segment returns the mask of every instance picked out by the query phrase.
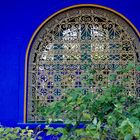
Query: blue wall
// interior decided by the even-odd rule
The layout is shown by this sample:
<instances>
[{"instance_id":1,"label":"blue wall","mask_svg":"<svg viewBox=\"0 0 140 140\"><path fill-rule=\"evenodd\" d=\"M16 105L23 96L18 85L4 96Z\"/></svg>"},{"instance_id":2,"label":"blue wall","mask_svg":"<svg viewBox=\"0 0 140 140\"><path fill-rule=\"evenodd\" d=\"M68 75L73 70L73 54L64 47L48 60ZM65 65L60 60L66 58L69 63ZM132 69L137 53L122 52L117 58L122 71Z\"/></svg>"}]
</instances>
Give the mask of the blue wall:
<instances>
[{"instance_id":1,"label":"blue wall","mask_svg":"<svg viewBox=\"0 0 140 140\"><path fill-rule=\"evenodd\" d=\"M24 65L26 49L29 41L32 35L35 30L47 17L61 9L72 5L79 4L88 3L97 4L109 7L121 13L129 19L137 28L140 32L140 10L139 6L140 4L139 0L10 0L1 1L0 2L0 40L1 38L0 45L0 58L1 56L0 63L0 122L5 125L11 125L9 126L15 125L23 122L23 118L24 84Z\"/></svg>"}]
</instances>

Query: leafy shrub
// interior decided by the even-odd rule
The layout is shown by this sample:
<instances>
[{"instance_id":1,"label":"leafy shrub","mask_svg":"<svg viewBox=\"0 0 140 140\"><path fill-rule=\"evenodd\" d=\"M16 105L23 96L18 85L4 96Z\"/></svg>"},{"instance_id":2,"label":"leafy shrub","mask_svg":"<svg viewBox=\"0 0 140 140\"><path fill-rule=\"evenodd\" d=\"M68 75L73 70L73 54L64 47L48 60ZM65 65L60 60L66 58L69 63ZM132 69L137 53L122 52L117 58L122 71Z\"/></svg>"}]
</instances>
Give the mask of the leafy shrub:
<instances>
[{"instance_id":1,"label":"leafy shrub","mask_svg":"<svg viewBox=\"0 0 140 140\"><path fill-rule=\"evenodd\" d=\"M65 124L65 128L59 128L61 127L55 129L47 124L45 130L39 130L35 131L26 127L24 130L18 127L14 128L0 127L0 140L29 140L44 139L40 135L43 131L47 131L47 135L53 134L55 138L61 134L60 140L140 140L140 105L139 98L135 93L127 94L125 87L125 82L129 82L129 78L123 78L119 84L111 84L104 88L103 93L94 93L88 92L84 95L81 88L76 88L69 90L64 94L64 98L60 101L50 103L46 108L46 106L38 105L39 113L45 117L46 117L46 122L49 124L53 122L61 122ZM131 63L124 69L118 69L118 73L126 73L135 68L135 69L140 71L140 67L136 67ZM87 67L88 71L88 75L86 75L88 78L87 83L94 81L93 76L91 76L97 72L95 70L91 70ZM113 74L108 77L112 81L116 80L117 75Z\"/></svg>"},{"instance_id":2,"label":"leafy shrub","mask_svg":"<svg viewBox=\"0 0 140 140\"><path fill-rule=\"evenodd\" d=\"M118 140L140 140L140 105L139 98L135 93L128 94L125 89L125 82L127 82L130 80L127 78L123 78L120 84L111 84L107 86L102 94L96 93L89 93L83 94L81 88L77 88L69 90L65 93L65 98L60 101L54 102L47 106L49 107L43 106L39 106L40 114L46 116L46 120L49 124L53 122L62 122L67 125L63 128L58 128L54 129L48 125L46 128L48 130L47 134L52 134L57 135L61 133L62 135L60 139L61 140ZM118 71L120 73L126 73L133 69L139 69L139 67L134 68L136 67L131 63L124 69L119 68ZM97 72L94 70L89 70L88 75L89 79L85 82L90 82L94 80L92 74ZM115 81L117 76L113 74L109 78L110 80Z\"/></svg>"},{"instance_id":3,"label":"leafy shrub","mask_svg":"<svg viewBox=\"0 0 140 140\"><path fill-rule=\"evenodd\" d=\"M43 131L36 131L38 132L31 130L33 129L28 129L28 127L27 127L24 129L22 129L18 127L13 128L11 127L2 127L1 125L0 130L0 140L37 140L35 139L41 140L42 138L42 137L38 135Z\"/></svg>"}]
</instances>

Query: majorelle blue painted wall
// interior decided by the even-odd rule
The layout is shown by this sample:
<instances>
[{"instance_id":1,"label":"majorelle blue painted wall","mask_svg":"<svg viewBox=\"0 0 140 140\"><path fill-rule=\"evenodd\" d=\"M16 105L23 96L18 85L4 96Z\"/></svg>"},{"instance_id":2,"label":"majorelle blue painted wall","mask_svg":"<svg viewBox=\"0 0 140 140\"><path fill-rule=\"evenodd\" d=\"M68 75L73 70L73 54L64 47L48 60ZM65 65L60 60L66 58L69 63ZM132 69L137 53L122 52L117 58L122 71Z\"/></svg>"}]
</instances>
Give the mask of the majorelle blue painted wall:
<instances>
[{"instance_id":1,"label":"majorelle blue painted wall","mask_svg":"<svg viewBox=\"0 0 140 140\"><path fill-rule=\"evenodd\" d=\"M140 31L140 0L4 0L0 0L0 121L2 125L7 125L12 126L18 123L23 123L23 117L24 95L24 68L26 49L29 41L33 33L36 29L47 17L60 10L66 7L78 4L96 4L108 7L113 9L119 12L129 19L136 27Z\"/></svg>"}]
</instances>

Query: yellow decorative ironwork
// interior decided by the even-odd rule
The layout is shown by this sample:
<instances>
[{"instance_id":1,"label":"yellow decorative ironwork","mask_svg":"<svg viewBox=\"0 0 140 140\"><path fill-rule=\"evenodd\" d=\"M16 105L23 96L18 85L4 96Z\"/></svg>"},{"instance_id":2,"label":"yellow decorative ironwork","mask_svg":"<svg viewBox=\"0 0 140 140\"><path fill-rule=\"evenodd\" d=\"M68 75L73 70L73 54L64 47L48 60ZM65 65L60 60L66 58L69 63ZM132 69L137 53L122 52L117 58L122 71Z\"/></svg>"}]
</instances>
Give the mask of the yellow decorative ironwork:
<instances>
[{"instance_id":1,"label":"yellow decorative ironwork","mask_svg":"<svg viewBox=\"0 0 140 140\"><path fill-rule=\"evenodd\" d=\"M103 92L103 87L115 81L108 80L109 75L116 73L116 69L120 66L125 68L129 61L133 62L134 64L138 64L140 62L139 43L139 37L132 28L133 26L132 24L128 24L126 19L123 19L114 12L106 8L95 5L81 5L66 9L54 15L42 24L38 31L36 32L34 37L31 41L29 45L31 48L27 50L26 62L29 54L29 60L28 65L26 64L26 70L28 66L28 85L25 88L25 92L29 92L28 93L27 116L27 121L39 122L44 120L43 116L39 116L38 113L36 103L37 102L47 106L49 103L63 98L63 93L67 90L73 88L82 88L84 93L88 91L95 92ZM140 77L138 72L132 71L126 75L118 74L117 80L114 82L119 83L121 79L125 77L129 77L131 82L127 83L126 85L128 92L135 92L140 95L140 84L139 79ZM86 74L85 66L90 62L90 68L97 70L95 71L97 72L94 76L95 81L89 85L83 82L87 79L82 79L81 76ZM26 100L26 93L25 94L25 102ZM135 78L137 74L137 79ZM26 113L26 106L25 111Z\"/></svg>"}]
</instances>

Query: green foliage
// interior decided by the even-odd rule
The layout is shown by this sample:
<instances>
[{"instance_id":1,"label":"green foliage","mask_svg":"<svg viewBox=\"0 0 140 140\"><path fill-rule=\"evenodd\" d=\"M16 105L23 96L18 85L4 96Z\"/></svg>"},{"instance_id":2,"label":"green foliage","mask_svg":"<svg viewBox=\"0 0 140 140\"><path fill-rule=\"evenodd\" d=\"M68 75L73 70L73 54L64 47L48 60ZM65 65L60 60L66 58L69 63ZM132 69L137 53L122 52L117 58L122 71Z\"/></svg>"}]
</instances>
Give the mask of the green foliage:
<instances>
[{"instance_id":1,"label":"green foliage","mask_svg":"<svg viewBox=\"0 0 140 140\"><path fill-rule=\"evenodd\" d=\"M77 88L66 91L64 95L66 97L60 101L54 102L49 104L48 107L42 106L39 107L40 113L41 115L46 116L46 121L49 123L60 121L67 125L63 128L57 128L55 129L48 126L46 129L48 130L47 134L52 134L57 135L61 133L62 135L60 140L103 140L107 139L112 140L125 140L140 139L140 104L139 99L136 95L132 93L128 95L125 89L125 83L130 79L123 79L119 84L111 84L105 88L102 94L89 92L86 94L82 94L82 88ZM124 68L118 68L116 71L119 73L127 73L133 69L139 70L139 66L135 68L135 64L130 63ZM90 70L88 66L88 74L87 74L89 78L86 82L88 83L94 80L92 75L97 72L94 70ZM113 74L109 76L109 81L116 81L117 74ZM84 124L84 128L79 128L81 123ZM84 76L86 75L81 75Z\"/></svg>"},{"instance_id":2,"label":"green foliage","mask_svg":"<svg viewBox=\"0 0 140 140\"><path fill-rule=\"evenodd\" d=\"M116 81L118 74L112 74L107 78L113 83L106 87L105 86L102 94L98 93L94 93L88 92L85 94L83 94L83 88L76 88L65 91L64 98L60 101L50 103L47 107L43 106L38 103L39 114L46 117L46 122L49 124L53 122L61 122L67 125L63 128L59 128L61 127L55 129L47 125L45 129L47 129L47 136L52 134L56 136L62 134L59 140L140 140L140 103L139 98L135 93L128 94L125 89L125 83L129 81L129 78L122 78L121 84L112 84ZM40 129L36 134L31 128L30 130L27 126L24 130L18 127L13 128L5 127L0 127L0 140L34 140L38 139L39 140L43 139L39 134L43 132ZM116 71L118 73L125 74L132 70L140 71L140 66L136 66L132 63L130 63L124 67L126 68L117 68ZM82 78L86 77L87 81L83 81L88 84L94 81L93 76L97 71L90 69L90 65L86 65L87 74L80 76ZM83 123L82 127L79 126Z\"/></svg>"},{"instance_id":3,"label":"green foliage","mask_svg":"<svg viewBox=\"0 0 140 140\"><path fill-rule=\"evenodd\" d=\"M25 128L27 129L22 129L18 127L13 128L11 127L0 127L0 140L36 140L36 139L40 140L43 138L40 136L39 135L41 131L40 131L37 133L35 133L32 129L28 129L28 127Z\"/></svg>"}]
</instances>

